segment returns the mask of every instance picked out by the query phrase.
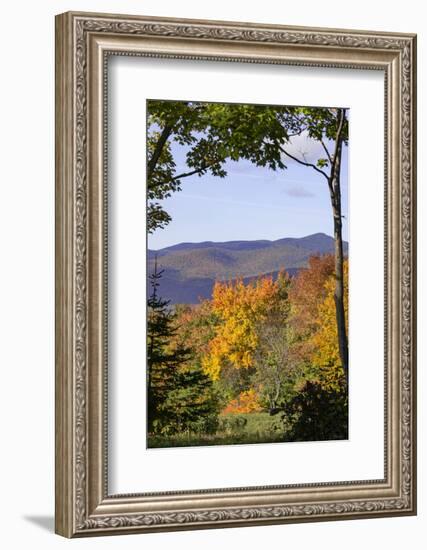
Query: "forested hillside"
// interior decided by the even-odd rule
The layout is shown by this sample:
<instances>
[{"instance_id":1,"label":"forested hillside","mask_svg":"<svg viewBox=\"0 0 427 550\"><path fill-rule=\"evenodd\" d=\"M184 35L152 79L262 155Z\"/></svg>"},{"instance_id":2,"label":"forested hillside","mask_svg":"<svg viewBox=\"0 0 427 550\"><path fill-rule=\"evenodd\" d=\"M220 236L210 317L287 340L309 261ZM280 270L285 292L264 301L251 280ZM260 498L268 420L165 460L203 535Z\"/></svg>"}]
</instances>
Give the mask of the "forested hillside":
<instances>
[{"instance_id":1,"label":"forested hillside","mask_svg":"<svg viewBox=\"0 0 427 550\"><path fill-rule=\"evenodd\" d=\"M148 267L149 273L153 272L155 258L160 269L164 270L159 286L159 293L172 304L183 303L196 303L211 296L215 281L220 280L224 281L241 277L246 282L261 275L271 275L274 280L281 269L285 269L289 275L294 276L301 267L306 267L310 256L314 254L334 253L334 239L322 232L301 238L285 238L274 241L267 240L189 243L182 243L156 251L148 250ZM344 252L347 253L348 245L344 242Z\"/></svg>"}]
</instances>

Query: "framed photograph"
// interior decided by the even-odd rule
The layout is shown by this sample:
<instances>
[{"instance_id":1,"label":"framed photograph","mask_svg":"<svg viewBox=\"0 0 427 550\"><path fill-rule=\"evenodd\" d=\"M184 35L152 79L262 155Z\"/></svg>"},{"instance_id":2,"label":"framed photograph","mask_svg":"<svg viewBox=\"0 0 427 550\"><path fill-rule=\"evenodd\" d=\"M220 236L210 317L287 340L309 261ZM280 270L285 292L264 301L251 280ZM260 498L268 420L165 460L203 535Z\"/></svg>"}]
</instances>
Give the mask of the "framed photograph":
<instances>
[{"instance_id":1,"label":"framed photograph","mask_svg":"<svg viewBox=\"0 0 427 550\"><path fill-rule=\"evenodd\" d=\"M56 17L56 533L69 537L407 515L416 514L415 338L416 302L415 166L416 36L409 34L341 30L69 12Z\"/></svg>"}]
</instances>

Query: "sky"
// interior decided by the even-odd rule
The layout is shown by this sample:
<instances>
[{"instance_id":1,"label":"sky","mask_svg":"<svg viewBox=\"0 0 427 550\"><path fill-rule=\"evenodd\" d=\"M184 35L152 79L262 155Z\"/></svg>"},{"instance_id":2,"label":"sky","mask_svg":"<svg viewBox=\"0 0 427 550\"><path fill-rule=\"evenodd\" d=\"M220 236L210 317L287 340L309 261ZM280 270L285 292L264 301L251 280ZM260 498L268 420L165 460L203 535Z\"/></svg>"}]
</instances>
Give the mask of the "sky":
<instances>
[{"instance_id":1,"label":"sky","mask_svg":"<svg viewBox=\"0 0 427 550\"><path fill-rule=\"evenodd\" d=\"M172 218L172 223L148 236L148 248L156 250L182 242L246 240L268 239L273 240L289 237L301 237L320 232L333 236L333 222L329 194L326 179L312 168L300 165L291 159L286 159L287 169L277 171L255 166L244 158L238 162L228 161L225 166L227 177L221 178L206 174L200 177L196 175L182 179L182 189L160 203ZM343 226L343 238L348 241L348 150L344 146L341 179ZM300 157L303 152L307 161L324 156L315 141L303 136L296 139L291 144L293 154ZM177 167L177 174L186 171L185 156L186 148L173 143L172 151Z\"/></svg>"}]
</instances>

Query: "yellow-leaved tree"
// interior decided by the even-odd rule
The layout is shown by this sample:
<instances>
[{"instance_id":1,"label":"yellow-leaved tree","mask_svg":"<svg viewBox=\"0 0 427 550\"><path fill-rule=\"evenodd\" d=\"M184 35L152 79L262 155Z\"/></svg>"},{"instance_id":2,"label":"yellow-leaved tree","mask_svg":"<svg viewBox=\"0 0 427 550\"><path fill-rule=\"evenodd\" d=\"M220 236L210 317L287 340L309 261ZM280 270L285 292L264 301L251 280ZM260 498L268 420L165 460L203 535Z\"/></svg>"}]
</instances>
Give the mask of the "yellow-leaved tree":
<instances>
[{"instance_id":1,"label":"yellow-leaved tree","mask_svg":"<svg viewBox=\"0 0 427 550\"><path fill-rule=\"evenodd\" d=\"M317 375L318 381L323 388L327 390L339 390L343 380L344 373L337 343L337 333L336 312L334 298L335 278L332 274L325 282L324 287L326 294L325 298L318 307L318 312L316 321L317 329L311 339L312 348L314 351L311 359L312 365ZM346 323L347 325L346 330L348 334L348 260L344 260L344 303Z\"/></svg>"},{"instance_id":2,"label":"yellow-leaved tree","mask_svg":"<svg viewBox=\"0 0 427 550\"><path fill-rule=\"evenodd\" d=\"M253 367L254 354L257 348L258 341L256 331L256 325L264 318L278 294L278 284L270 277L263 277L245 285L242 279L229 282L216 282L213 291L211 306L214 313L222 321L217 325L215 335L209 344L208 352L203 358L202 365L205 372L214 380L218 380L221 374L221 370L226 363L237 369Z\"/></svg>"}]
</instances>

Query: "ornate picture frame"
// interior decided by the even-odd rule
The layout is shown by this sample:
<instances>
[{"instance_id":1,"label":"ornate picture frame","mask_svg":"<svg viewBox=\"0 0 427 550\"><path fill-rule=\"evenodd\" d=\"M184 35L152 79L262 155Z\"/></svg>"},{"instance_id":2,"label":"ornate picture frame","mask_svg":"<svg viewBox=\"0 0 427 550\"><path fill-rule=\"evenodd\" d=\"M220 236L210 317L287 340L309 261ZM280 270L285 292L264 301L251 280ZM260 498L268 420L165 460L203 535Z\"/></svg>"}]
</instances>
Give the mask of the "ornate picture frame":
<instances>
[{"instance_id":1,"label":"ornate picture frame","mask_svg":"<svg viewBox=\"0 0 427 550\"><path fill-rule=\"evenodd\" d=\"M257 525L296 522L410 515L416 514L416 196L415 182L416 170L416 36L409 34L305 28L254 24L67 12L56 17L56 511L56 533L69 537ZM386 138L384 148L386 200L385 243L386 310L385 315L385 374L384 479L190 491L117 495L108 493L108 434L106 306L106 245L107 59L111 55L197 59L208 63L214 61L284 64L296 66L383 70L385 81L384 121Z\"/></svg>"}]
</instances>

